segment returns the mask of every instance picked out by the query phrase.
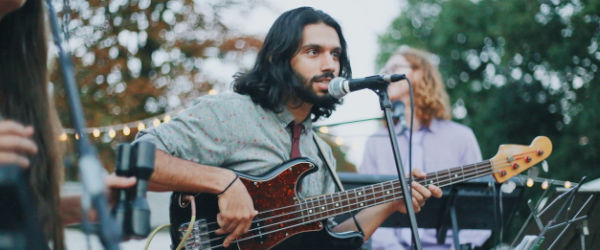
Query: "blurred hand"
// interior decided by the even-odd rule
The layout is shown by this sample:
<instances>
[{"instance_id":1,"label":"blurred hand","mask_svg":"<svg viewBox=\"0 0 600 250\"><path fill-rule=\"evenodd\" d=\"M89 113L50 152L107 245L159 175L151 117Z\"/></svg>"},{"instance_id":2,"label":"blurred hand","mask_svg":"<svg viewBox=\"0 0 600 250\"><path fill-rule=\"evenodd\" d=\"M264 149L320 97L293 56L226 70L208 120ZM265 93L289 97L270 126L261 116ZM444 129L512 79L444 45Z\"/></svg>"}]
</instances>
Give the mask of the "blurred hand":
<instances>
[{"instance_id":1,"label":"blurred hand","mask_svg":"<svg viewBox=\"0 0 600 250\"><path fill-rule=\"evenodd\" d=\"M427 188L417 182L414 181L411 183L412 187L412 200L413 206L415 213L420 212L421 208L425 205L427 199L433 196L433 197L438 198L442 197L442 190L438 187L434 185L429 185ZM394 202L394 206L396 206L396 209L402 213L408 213L403 199ZM419 169L415 169L412 171L412 175L417 178L425 178L426 174Z\"/></svg>"},{"instance_id":2,"label":"blurred hand","mask_svg":"<svg viewBox=\"0 0 600 250\"><path fill-rule=\"evenodd\" d=\"M38 149L34 142L31 138L34 133L34 130L32 126L23 126L22 124L9 120L0 121L0 164L14 164L24 168L29 167L30 163L26 155L33 155L37 153Z\"/></svg>"},{"instance_id":3,"label":"blurred hand","mask_svg":"<svg viewBox=\"0 0 600 250\"><path fill-rule=\"evenodd\" d=\"M223 243L223 247L229 247L230 243L239 236L249 231L253 219L258 213L254 208L252 199L249 194L246 188L239 178L237 179L226 192L218 196L219 215L217 213L217 221L220 228L215 232L218 234L229 234L225 239ZM231 180L235 177L232 177L227 180Z\"/></svg>"},{"instance_id":4,"label":"blurred hand","mask_svg":"<svg viewBox=\"0 0 600 250\"><path fill-rule=\"evenodd\" d=\"M107 189L107 193L109 198L109 206L112 207L118 198L118 194L117 189L129 188L135 186L137 180L136 177L127 177L117 176L117 175L113 173L113 174L106 176L104 179L105 184Z\"/></svg>"}]
</instances>

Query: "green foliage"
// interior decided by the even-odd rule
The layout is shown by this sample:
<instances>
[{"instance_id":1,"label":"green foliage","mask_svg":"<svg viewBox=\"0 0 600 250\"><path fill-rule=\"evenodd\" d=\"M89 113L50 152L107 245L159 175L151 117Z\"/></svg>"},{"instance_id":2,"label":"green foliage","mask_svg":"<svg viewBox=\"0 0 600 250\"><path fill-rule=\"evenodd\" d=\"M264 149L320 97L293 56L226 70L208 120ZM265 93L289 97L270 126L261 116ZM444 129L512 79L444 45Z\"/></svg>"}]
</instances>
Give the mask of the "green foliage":
<instances>
[{"instance_id":1,"label":"green foliage","mask_svg":"<svg viewBox=\"0 0 600 250\"><path fill-rule=\"evenodd\" d=\"M550 168L547 177L577 181L585 175L591 179L600 177L600 130L600 113L594 110L600 106L600 87L597 68L600 64L600 2L588 1L455 0L430 0L426 1L410 1L404 10L379 39L381 50L377 60L380 67L401 44L428 50L439 56L439 65L452 101L454 119L473 128L481 147L484 158L491 158L500 144L512 143L527 144L537 135L548 135L554 144L554 153L548 160Z\"/></svg>"}]
</instances>

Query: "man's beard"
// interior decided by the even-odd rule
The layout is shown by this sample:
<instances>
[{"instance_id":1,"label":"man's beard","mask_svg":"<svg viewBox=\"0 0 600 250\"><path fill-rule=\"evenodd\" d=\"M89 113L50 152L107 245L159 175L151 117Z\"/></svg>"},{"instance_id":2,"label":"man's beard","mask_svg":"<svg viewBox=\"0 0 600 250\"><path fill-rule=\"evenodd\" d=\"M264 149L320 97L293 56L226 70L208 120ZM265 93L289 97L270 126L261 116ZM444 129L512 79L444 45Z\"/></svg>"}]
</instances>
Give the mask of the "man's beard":
<instances>
[{"instance_id":1,"label":"man's beard","mask_svg":"<svg viewBox=\"0 0 600 250\"><path fill-rule=\"evenodd\" d=\"M301 101L313 104L313 109L321 109L334 110L336 105L340 103L340 101L328 94L320 96L314 91L313 86L314 82L321 78L328 77L332 79L336 77L333 74L328 72L321 75L312 77L309 81L300 75L301 74L296 73L297 78L300 83L300 86L294 84L295 93L296 97L300 99Z\"/></svg>"}]
</instances>

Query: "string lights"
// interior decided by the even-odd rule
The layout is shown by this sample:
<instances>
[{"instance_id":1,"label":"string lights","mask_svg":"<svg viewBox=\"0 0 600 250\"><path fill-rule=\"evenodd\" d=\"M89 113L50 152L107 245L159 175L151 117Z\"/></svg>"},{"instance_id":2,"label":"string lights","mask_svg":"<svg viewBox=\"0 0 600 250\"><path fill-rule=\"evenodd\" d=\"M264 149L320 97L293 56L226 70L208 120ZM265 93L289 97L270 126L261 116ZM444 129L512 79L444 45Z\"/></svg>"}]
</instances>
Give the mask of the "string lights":
<instances>
[{"instance_id":1,"label":"string lights","mask_svg":"<svg viewBox=\"0 0 600 250\"><path fill-rule=\"evenodd\" d=\"M542 190L546 190L552 186L562 186L567 189L571 188L573 184L572 182L568 181L562 181L553 179L549 179L536 177L528 177L525 183L525 185L529 188L533 187L536 183L541 183L540 187L541 187Z\"/></svg>"},{"instance_id":2,"label":"string lights","mask_svg":"<svg viewBox=\"0 0 600 250\"><path fill-rule=\"evenodd\" d=\"M90 134L94 138L98 138L105 134L111 139L115 138L117 136L118 132L124 136L128 136L132 134L134 128L138 130L136 131L141 131L147 128L148 124L149 125L154 128L159 126L163 123L171 121L173 115L179 112L180 110L174 111L176 112L167 113L152 117L141 120L120 124L111 125L107 126L93 127L86 128L86 133ZM77 140L79 139L79 135L76 133L75 129L70 128L66 128L58 137L59 141L63 142L67 141L70 135L73 136Z\"/></svg>"},{"instance_id":3,"label":"string lights","mask_svg":"<svg viewBox=\"0 0 600 250\"><path fill-rule=\"evenodd\" d=\"M532 187L534 184L534 180L532 178L528 178L526 182L526 186L528 187Z\"/></svg>"}]
</instances>

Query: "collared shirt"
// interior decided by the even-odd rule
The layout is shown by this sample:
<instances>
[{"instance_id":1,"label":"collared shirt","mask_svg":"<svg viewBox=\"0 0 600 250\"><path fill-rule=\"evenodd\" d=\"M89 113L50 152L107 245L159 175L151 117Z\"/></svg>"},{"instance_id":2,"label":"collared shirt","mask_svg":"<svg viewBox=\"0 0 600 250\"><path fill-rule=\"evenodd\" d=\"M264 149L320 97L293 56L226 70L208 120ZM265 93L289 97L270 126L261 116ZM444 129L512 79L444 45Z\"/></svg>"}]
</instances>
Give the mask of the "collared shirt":
<instances>
[{"instance_id":1,"label":"collared shirt","mask_svg":"<svg viewBox=\"0 0 600 250\"><path fill-rule=\"evenodd\" d=\"M180 113L170 121L155 128L143 130L136 136L136 141L148 141L154 143L157 148L177 157L205 165L222 167L255 176L260 176L264 174L290 159L291 143L291 130L288 126L294 119L293 114L283 106L282 112L278 113L263 109L260 105L254 103L249 96L232 93L217 95L210 95L201 97L196 104ZM305 128L300 137L300 151L303 157L308 157L316 163L319 169L315 172L308 175L302 180L302 189L300 194L305 197L334 192L333 182L329 173L319 156L318 149L312 137L312 122L308 118L302 123ZM335 163L331 149L326 147L326 155Z\"/></svg>"},{"instance_id":2,"label":"collared shirt","mask_svg":"<svg viewBox=\"0 0 600 250\"><path fill-rule=\"evenodd\" d=\"M413 143L412 147L413 153L413 168L419 168L427 173L447 169L482 161L481 153L476 139L471 129L467 127L451 121L433 119L429 127L423 127L417 131L413 132ZM358 172L369 174L388 174L393 175L397 174L391 146L388 135L387 128L382 128L367 139L363 161ZM378 228L372 237L372 249L409 249L411 238L410 229ZM452 245L451 231L449 231L444 245L436 245L435 229L419 229L423 249L449 249ZM460 230L459 237L461 244L470 243L476 246L482 245L492 232L485 230ZM395 127L400 152L405 173L408 173L408 154L409 132L398 123Z\"/></svg>"}]
</instances>

